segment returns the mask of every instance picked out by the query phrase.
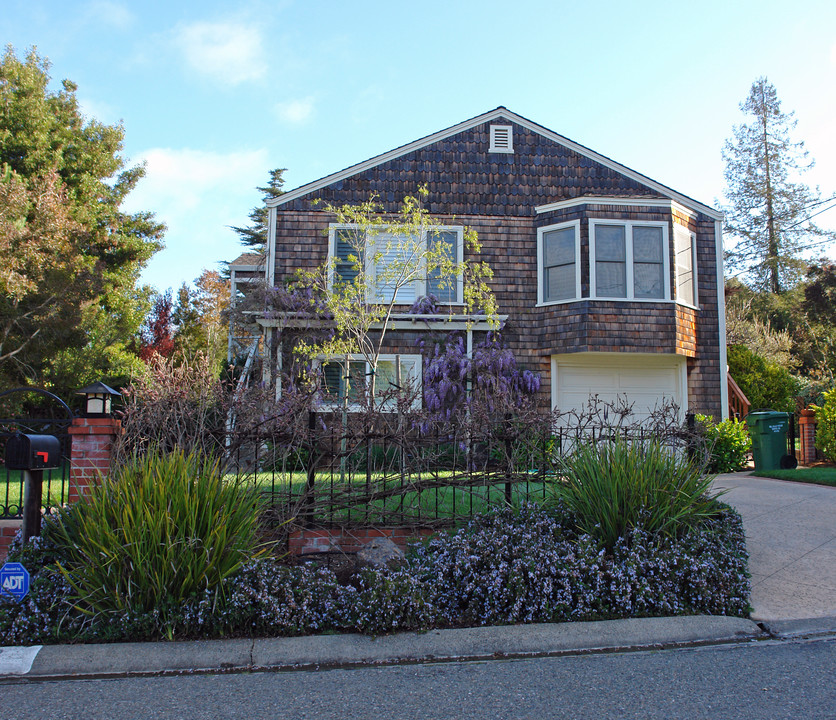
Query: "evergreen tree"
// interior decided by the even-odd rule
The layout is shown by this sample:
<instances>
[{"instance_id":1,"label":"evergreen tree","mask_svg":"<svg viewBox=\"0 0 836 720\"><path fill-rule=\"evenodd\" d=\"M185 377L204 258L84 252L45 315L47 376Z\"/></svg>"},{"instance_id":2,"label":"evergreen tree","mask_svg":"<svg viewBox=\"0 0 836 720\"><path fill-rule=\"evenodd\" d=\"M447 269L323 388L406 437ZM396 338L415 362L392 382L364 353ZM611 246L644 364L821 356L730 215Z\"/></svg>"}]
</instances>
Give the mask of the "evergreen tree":
<instances>
[{"instance_id":1,"label":"evergreen tree","mask_svg":"<svg viewBox=\"0 0 836 720\"><path fill-rule=\"evenodd\" d=\"M836 239L836 234L821 229L809 220L823 204L818 191L799 181L799 175L812 166L802 142L794 142L791 135L797 124L792 113L783 113L774 87L763 77L753 83L749 95L740 107L752 121L734 127L733 138L727 141L724 148L726 191L726 232L736 239L736 245L726 255L728 268L744 274L754 287L778 294L796 283L804 266L800 254L811 245Z\"/></svg>"},{"instance_id":2,"label":"evergreen tree","mask_svg":"<svg viewBox=\"0 0 836 720\"><path fill-rule=\"evenodd\" d=\"M127 167L121 154L124 131L121 125L106 125L82 115L76 96L76 85L66 79L57 93L49 90L49 63L32 50L21 61L9 47L0 61L0 387L42 383L63 394L99 378L117 386L139 362L129 348L147 310L147 291L137 287L138 276L146 262L160 247L164 227L147 212L129 214L120 209L125 199L145 173L142 166Z\"/></svg>"},{"instance_id":3,"label":"evergreen tree","mask_svg":"<svg viewBox=\"0 0 836 720\"><path fill-rule=\"evenodd\" d=\"M253 208L249 214L250 223L249 227L232 227L233 231L237 233L243 245L247 246L257 252L264 252L267 241L268 209L263 203ZM282 168L270 170L268 185L256 188L263 194L263 202L284 194L283 188L284 184L283 173L287 170Z\"/></svg>"}]
</instances>

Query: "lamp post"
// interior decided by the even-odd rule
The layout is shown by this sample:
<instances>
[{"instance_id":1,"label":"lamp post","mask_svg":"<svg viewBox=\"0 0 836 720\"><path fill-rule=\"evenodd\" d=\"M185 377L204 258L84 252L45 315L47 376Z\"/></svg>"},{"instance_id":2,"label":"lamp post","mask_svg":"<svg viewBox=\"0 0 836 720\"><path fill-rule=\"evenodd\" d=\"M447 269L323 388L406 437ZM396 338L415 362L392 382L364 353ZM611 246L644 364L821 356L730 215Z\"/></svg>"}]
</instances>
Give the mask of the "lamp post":
<instances>
[{"instance_id":1,"label":"lamp post","mask_svg":"<svg viewBox=\"0 0 836 720\"><path fill-rule=\"evenodd\" d=\"M106 418L111 416L112 412L112 397L122 395L118 391L114 390L102 382L98 381L77 391L77 393L86 396L85 404L84 417L91 418Z\"/></svg>"}]
</instances>

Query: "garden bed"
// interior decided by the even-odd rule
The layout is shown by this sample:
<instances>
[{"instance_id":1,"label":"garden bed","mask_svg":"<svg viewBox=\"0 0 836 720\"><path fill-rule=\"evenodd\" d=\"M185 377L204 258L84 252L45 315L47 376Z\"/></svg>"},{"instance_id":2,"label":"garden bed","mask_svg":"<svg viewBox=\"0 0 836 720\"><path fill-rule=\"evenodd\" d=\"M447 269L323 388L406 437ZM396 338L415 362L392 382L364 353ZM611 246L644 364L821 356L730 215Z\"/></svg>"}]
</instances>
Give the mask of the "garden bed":
<instances>
[{"instance_id":1,"label":"garden bed","mask_svg":"<svg viewBox=\"0 0 836 720\"><path fill-rule=\"evenodd\" d=\"M356 631L372 634L446 627L698 614L748 615L747 557L741 519L733 509L723 505L717 514L675 536L653 535L638 527L607 550L589 535L579 533L569 512L559 504L548 509L528 504L518 511L504 510L480 516L453 533L440 533L413 548L399 569L360 569L342 585L333 571L307 566L292 566L272 558L248 562L219 586L177 603L162 603L146 612L84 614L71 605L72 587L53 565L62 553L53 543L49 526L43 538L26 548L14 547L10 558L22 562L34 572L30 594L21 602L0 600L0 644L153 640L157 639L274 636Z\"/></svg>"}]
</instances>

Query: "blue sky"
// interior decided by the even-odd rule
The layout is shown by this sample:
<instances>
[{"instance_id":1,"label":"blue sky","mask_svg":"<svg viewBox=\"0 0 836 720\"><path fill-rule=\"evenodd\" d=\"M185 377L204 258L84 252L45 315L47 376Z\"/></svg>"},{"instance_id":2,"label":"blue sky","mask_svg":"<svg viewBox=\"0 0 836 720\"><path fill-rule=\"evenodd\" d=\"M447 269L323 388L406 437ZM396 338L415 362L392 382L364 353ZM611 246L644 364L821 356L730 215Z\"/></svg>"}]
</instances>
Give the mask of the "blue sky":
<instances>
[{"instance_id":1,"label":"blue sky","mask_svg":"<svg viewBox=\"0 0 836 720\"><path fill-rule=\"evenodd\" d=\"M152 210L169 225L165 249L154 258L142 278L160 289L176 287L242 251L228 225L244 225L271 168L285 167L288 190L501 105L711 206L723 198L721 147L743 117L738 108L755 78L764 74L776 87L785 110L796 111L797 131L818 165L805 179L827 196L836 195L836 2L623 2L505 1L396 3L391 1L283 0L241 2L176 0L0 0L0 38L23 55L30 45L50 59L55 86L63 77L76 81L84 112L105 122L124 122L126 156L132 162L147 162L147 177L129 199L129 210ZM819 217L822 226L836 228L836 209Z\"/></svg>"}]
</instances>

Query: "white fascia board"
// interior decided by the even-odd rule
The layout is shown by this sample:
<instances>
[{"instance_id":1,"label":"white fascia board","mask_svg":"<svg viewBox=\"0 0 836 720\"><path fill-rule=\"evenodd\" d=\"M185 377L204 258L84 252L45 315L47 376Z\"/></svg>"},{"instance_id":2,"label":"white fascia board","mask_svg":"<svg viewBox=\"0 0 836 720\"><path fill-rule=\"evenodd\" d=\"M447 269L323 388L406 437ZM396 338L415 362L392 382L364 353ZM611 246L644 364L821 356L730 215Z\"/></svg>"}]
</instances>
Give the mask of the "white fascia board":
<instances>
[{"instance_id":1,"label":"white fascia board","mask_svg":"<svg viewBox=\"0 0 836 720\"><path fill-rule=\"evenodd\" d=\"M419 330L430 329L487 331L495 329L485 315L455 315L451 316L429 315L415 315L404 313L393 314L387 325L388 329L399 330ZM304 317L293 313L289 313L275 318L259 318L255 321L264 328L275 327L286 329L322 328L333 327L333 321L317 318ZM497 316L500 327L504 326L508 318L507 314ZM372 324L371 329L375 330L383 328L383 322Z\"/></svg>"},{"instance_id":2,"label":"white fascia board","mask_svg":"<svg viewBox=\"0 0 836 720\"><path fill-rule=\"evenodd\" d=\"M535 207L535 213L542 214L582 205L594 205L640 207L655 207L673 210L683 213L693 218L697 217L698 212L690 207L686 207L673 199L637 196L626 197L604 196L582 196ZM710 217L716 220L719 214L714 210Z\"/></svg>"},{"instance_id":3,"label":"white fascia board","mask_svg":"<svg viewBox=\"0 0 836 720\"><path fill-rule=\"evenodd\" d=\"M677 192L662 184L565 137L516 114L502 106L486 113L362 162L266 201L267 207L277 207L369 169L465 131L482 124L500 118L511 121L558 143L569 149L652 189L676 201L685 207L707 215L715 219L722 219L722 215L716 210Z\"/></svg>"}]
</instances>

